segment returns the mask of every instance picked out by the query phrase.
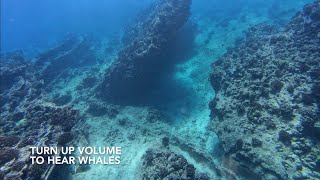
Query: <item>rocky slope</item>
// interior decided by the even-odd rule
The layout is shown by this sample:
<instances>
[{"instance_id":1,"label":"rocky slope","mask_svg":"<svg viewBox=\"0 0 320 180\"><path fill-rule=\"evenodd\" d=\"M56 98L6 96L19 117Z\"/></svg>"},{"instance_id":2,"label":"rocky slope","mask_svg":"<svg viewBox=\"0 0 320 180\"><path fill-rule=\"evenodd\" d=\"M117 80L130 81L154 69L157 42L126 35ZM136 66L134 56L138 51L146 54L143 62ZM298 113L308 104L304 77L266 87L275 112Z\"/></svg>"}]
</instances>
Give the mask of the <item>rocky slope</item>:
<instances>
[{"instance_id":1,"label":"rocky slope","mask_svg":"<svg viewBox=\"0 0 320 180\"><path fill-rule=\"evenodd\" d=\"M157 77L162 71L162 67L168 63L165 57L166 51L170 41L174 38L180 28L182 27L189 17L191 1L189 0L162 0L157 2L149 13L138 22L135 27L126 34L125 47L119 54L118 59L106 70L105 77L98 90L100 92L99 97L103 97L108 100L118 103L127 103L131 101L136 101L150 89L151 85L155 82Z\"/></svg>"},{"instance_id":2,"label":"rocky slope","mask_svg":"<svg viewBox=\"0 0 320 180\"><path fill-rule=\"evenodd\" d=\"M0 57L1 66L0 77L1 82L0 95L1 100L0 111L0 179L38 179L50 176L54 166L45 164L41 165L32 165L30 159L30 146L62 146L71 141L74 137L72 129L75 124L79 121L80 117L78 111L69 106L58 106L45 100L45 92L44 74L38 72L37 66L29 60L26 60L21 52L16 52ZM58 55L60 51L54 53Z\"/></svg>"},{"instance_id":3,"label":"rocky slope","mask_svg":"<svg viewBox=\"0 0 320 180\"><path fill-rule=\"evenodd\" d=\"M96 59L95 55L92 49L91 50L92 41L89 36L77 36L71 35L55 47L48 50L40 54L35 60L34 66L38 69L39 74L40 78L44 81L45 84L48 84L62 74L68 70L83 67L83 66L95 63Z\"/></svg>"},{"instance_id":4,"label":"rocky slope","mask_svg":"<svg viewBox=\"0 0 320 180\"><path fill-rule=\"evenodd\" d=\"M260 24L250 29L244 42L236 48L229 51L212 65L212 70L210 81L216 93L215 97L209 105L212 113L211 129L218 134L225 151L225 167L232 170L236 173L247 172L244 176L259 177L263 179L320 179L320 109L320 1L318 0L313 3L305 6L302 11L295 16L282 32L270 25Z\"/></svg>"}]
</instances>

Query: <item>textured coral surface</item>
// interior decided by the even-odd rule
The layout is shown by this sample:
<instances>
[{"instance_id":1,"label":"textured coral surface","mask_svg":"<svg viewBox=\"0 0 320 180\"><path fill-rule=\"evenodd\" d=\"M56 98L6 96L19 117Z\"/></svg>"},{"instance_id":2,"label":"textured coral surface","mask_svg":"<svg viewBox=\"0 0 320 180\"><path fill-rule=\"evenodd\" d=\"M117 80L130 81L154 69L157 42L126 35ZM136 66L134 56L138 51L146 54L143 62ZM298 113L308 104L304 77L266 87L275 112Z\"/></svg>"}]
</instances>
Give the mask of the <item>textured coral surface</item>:
<instances>
[{"instance_id":1,"label":"textured coral surface","mask_svg":"<svg viewBox=\"0 0 320 180\"><path fill-rule=\"evenodd\" d=\"M26 60L21 52L17 52L1 57L1 99L0 146L0 163L1 167L0 174L0 179L38 179L45 176L45 172L50 172L51 166L46 164L40 165L31 165L30 158L30 146L56 146L64 145L72 140L71 130L78 121L79 117L78 111L69 106L60 107L45 100L44 83L42 79L42 74L36 73L34 64L30 63Z\"/></svg>"},{"instance_id":2,"label":"textured coral surface","mask_svg":"<svg viewBox=\"0 0 320 180\"><path fill-rule=\"evenodd\" d=\"M315 3L305 7L302 13L297 14L285 28L280 30L299 9L310 0L235 1L231 0L218 1L206 0L201 1L195 0L190 6L190 0L160 0L144 11L131 22L125 22L131 26L120 30L102 18L106 26L117 33L112 35L84 36L70 36L32 59L19 52L1 54L0 91L0 179L36 179L44 176L57 179L195 179L319 179L319 92L319 5ZM29 156L29 146L91 146L95 147L114 146L121 146L123 151L120 165L77 165L66 166L30 165ZM96 22L91 22L88 28L95 29ZM142 3L146 1L129 1L120 2ZM275 26L260 23L265 21ZM211 68L211 63L220 58ZM214 100L208 105L215 95ZM21 22L17 20L13 24Z\"/></svg>"},{"instance_id":3,"label":"textured coral surface","mask_svg":"<svg viewBox=\"0 0 320 180\"><path fill-rule=\"evenodd\" d=\"M228 161L225 165L237 172L244 168L249 170L265 179L302 179L307 178L320 179L319 169L320 137L319 131L320 107L319 95L320 49L320 2L317 1L304 7L302 11L295 16L285 28L281 31L269 25L261 24L249 29L244 43L229 51L212 65L212 70L210 81L216 93L215 97L209 105L212 111L211 129L216 132L222 142ZM239 164L233 166L229 164Z\"/></svg>"},{"instance_id":4,"label":"textured coral surface","mask_svg":"<svg viewBox=\"0 0 320 180\"><path fill-rule=\"evenodd\" d=\"M159 74L163 71L163 67L169 63L166 54L169 44L176 35L178 31L187 21L190 13L191 0L163 0L155 4L153 9L138 22L132 30L127 33L125 40L125 48L119 53L119 57L106 71L105 78L99 88L100 93L99 94L100 97L104 97L108 100L120 103L127 103L133 100L136 101L149 90L151 85L155 83L158 79Z\"/></svg>"}]
</instances>

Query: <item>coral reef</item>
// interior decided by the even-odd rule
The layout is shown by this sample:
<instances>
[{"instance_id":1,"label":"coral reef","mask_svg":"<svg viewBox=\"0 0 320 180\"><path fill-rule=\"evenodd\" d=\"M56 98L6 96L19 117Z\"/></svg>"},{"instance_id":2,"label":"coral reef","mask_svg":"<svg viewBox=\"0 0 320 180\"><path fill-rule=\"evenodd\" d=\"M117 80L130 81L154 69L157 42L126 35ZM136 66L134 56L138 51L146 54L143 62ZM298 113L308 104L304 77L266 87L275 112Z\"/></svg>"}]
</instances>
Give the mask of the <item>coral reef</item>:
<instances>
[{"instance_id":1,"label":"coral reef","mask_svg":"<svg viewBox=\"0 0 320 180\"><path fill-rule=\"evenodd\" d=\"M3 157L0 162L7 171L4 176L12 175L14 174L18 177L27 177L36 179L41 177L45 171L46 171L52 166L44 165L32 165L29 160L30 152L29 146L51 146L64 145L72 140L73 136L69 131L79 118L78 112L68 107L59 107L52 105L41 104L38 102L33 104L25 110L25 120L26 125L11 129L2 136L1 137L1 157ZM16 167L18 162L21 168ZM17 136L12 136L9 134L14 134ZM18 134L21 138L17 138Z\"/></svg>"},{"instance_id":2,"label":"coral reef","mask_svg":"<svg viewBox=\"0 0 320 180\"><path fill-rule=\"evenodd\" d=\"M298 13L282 31L272 26L264 24L257 25L249 30L245 41L237 47L229 51L222 57L213 63L210 81L216 93L215 97L209 105L211 112L211 130L217 133L222 143L226 157L230 157L237 167L228 164L224 165L236 172L240 172L240 168L244 168L264 179L320 179L319 164L320 145L319 136L319 121L320 117L319 106L319 84L320 78L319 74L320 60L320 0L305 6L302 11Z\"/></svg>"},{"instance_id":3,"label":"coral reef","mask_svg":"<svg viewBox=\"0 0 320 180\"><path fill-rule=\"evenodd\" d=\"M1 57L1 71L0 75L1 81L1 89L0 93L1 99L0 115L1 119L0 128L0 163L1 179L37 179L45 177L44 173L49 171L52 166L44 164L42 165L32 165L29 158L30 154L30 146L57 146L59 144L64 145L72 140L72 136L71 131L73 126L79 121L80 117L78 111L69 106L60 107L52 103L47 102L44 89L46 86L42 78L47 76L36 71L38 65L36 65L29 60L25 60L24 55L20 52L15 52ZM60 50L56 49L55 53L61 55Z\"/></svg>"},{"instance_id":4,"label":"coral reef","mask_svg":"<svg viewBox=\"0 0 320 180\"><path fill-rule=\"evenodd\" d=\"M271 3L250 2L255 5L247 6L244 2L236 2L236 6L218 2L197 6L198 1L193 1L192 16L189 21L191 0L160 0L140 15L135 26L124 33L123 42L119 42L123 32L108 35L104 32L94 40L89 37L79 37L71 36L57 46L43 53L31 60L18 51L0 57L0 179L125 179L139 174L141 179L239 179L280 179L319 179L320 163L319 148L320 131L319 110L320 106L319 25L319 2L306 6L303 12L296 15L284 31L279 31L276 27L264 24L257 25L249 30L245 39L239 38L249 25L264 21L280 21L304 2L292 3L295 7L282 7L281 2L274 1L270 8L269 15L280 20L271 20L266 17L268 7L260 7ZM78 147L89 146L123 146L124 155L119 166L82 165L68 166L30 165L30 146L70 146ZM220 57L227 51L225 55L213 65L210 81L216 92L214 100L210 103L211 117L207 104L214 94L207 79L212 59ZM212 6L204 14L205 6ZM81 121L80 113L85 117L85 121ZM288 8L291 12L279 13ZM117 16L115 22L122 24ZM237 48L231 49L235 41ZM219 140L214 132L218 134L221 140L221 145Z\"/></svg>"},{"instance_id":5,"label":"coral reef","mask_svg":"<svg viewBox=\"0 0 320 180\"><path fill-rule=\"evenodd\" d=\"M148 149L142 158L143 158L143 164L141 168L141 173L142 179L186 179L209 180L209 175L198 172L192 164L188 163L186 159L182 156L175 153L169 150L155 149Z\"/></svg>"},{"instance_id":6,"label":"coral reef","mask_svg":"<svg viewBox=\"0 0 320 180\"><path fill-rule=\"evenodd\" d=\"M42 82L36 78L34 74L34 70L32 66L29 62L25 60L22 52L14 52L1 57L0 62L1 63L0 76L1 84L0 82L0 87L1 107L0 105L1 113L1 119L5 119L4 115L13 121L19 121L23 115L19 112L18 107L21 103L32 100L36 97L41 96L42 92Z\"/></svg>"},{"instance_id":7,"label":"coral reef","mask_svg":"<svg viewBox=\"0 0 320 180\"><path fill-rule=\"evenodd\" d=\"M70 36L60 44L56 47L49 50L39 55L35 61L35 66L39 69L41 77L46 85L49 83L62 73L69 69L81 67L95 62L95 57L93 51L91 50L90 37L86 36L85 37L79 36Z\"/></svg>"},{"instance_id":8,"label":"coral reef","mask_svg":"<svg viewBox=\"0 0 320 180\"><path fill-rule=\"evenodd\" d=\"M142 19L127 35L124 49L119 53L119 57L114 62L106 71L104 79L98 89L99 93L99 97L103 97L108 100L118 103L129 102L133 99L137 100L148 91L158 76L162 71L162 67L168 64L167 59L165 56L169 42L175 37L178 31L185 23L189 17L191 1L189 0L160 0L154 7L149 14L145 15Z\"/></svg>"},{"instance_id":9,"label":"coral reef","mask_svg":"<svg viewBox=\"0 0 320 180\"><path fill-rule=\"evenodd\" d=\"M20 138L16 136L0 136L0 147L12 147L16 145L20 140Z\"/></svg>"}]
</instances>

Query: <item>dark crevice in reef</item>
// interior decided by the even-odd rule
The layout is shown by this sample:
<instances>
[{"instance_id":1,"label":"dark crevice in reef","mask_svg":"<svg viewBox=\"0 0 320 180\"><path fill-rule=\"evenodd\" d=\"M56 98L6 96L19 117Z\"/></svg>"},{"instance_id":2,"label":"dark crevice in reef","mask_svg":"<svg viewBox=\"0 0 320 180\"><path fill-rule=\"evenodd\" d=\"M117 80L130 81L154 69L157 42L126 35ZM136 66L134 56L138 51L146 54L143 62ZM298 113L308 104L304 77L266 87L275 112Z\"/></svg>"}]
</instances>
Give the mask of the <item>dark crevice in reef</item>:
<instances>
[{"instance_id":1,"label":"dark crevice in reef","mask_svg":"<svg viewBox=\"0 0 320 180\"><path fill-rule=\"evenodd\" d=\"M192 96L192 92L176 82L174 78L175 69L175 65L186 61L196 53L196 49L194 46L194 42L195 34L197 30L197 26L190 21L181 28L181 29L175 38L168 45L166 52L166 57L168 63L164 65L160 72L154 79L154 84L150 85L151 86L149 90L144 92L143 99L141 97L132 104L144 105L151 106L162 109L166 107L170 103L174 102L187 101L186 97Z\"/></svg>"},{"instance_id":2,"label":"dark crevice in reef","mask_svg":"<svg viewBox=\"0 0 320 180\"><path fill-rule=\"evenodd\" d=\"M212 112L211 130L217 133L221 141L226 154L224 166L238 173L244 168L264 179L319 179L320 129L319 93L320 51L320 1L318 0L313 3L306 5L290 22L282 32L272 26L264 24L257 25L248 31L246 40L236 48L229 51L212 65L212 70L210 81L216 93L215 97L209 105Z\"/></svg>"},{"instance_id":3,"label":"dark crevice in reef","mask_svg":"<svg viewBox=\"0 0 320 180\"><path fill-rule=\"evenodd\" d=\"M97 95L111 102L121 104L129 104L139 102L152 88L162 73L165 66L170 63L167 55L168 53L168 46L176 36L179 30L187 21L190 14L190 10L191 0L162 0L157 3L149 14L136 24L136 25L131 31L127 33L127 38L124 49L120 51L118 59L106 70L105 77L103 81L97 89L100 93Z\"/></svg>"}]
</instances>

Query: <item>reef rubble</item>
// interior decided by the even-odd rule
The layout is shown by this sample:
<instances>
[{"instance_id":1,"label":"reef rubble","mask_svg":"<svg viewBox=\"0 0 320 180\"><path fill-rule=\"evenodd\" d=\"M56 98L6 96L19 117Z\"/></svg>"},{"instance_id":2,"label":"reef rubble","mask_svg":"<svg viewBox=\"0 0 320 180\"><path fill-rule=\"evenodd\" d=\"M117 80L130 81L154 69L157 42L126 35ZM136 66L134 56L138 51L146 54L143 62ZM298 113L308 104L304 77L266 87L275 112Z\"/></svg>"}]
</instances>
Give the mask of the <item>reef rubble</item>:
<instances>
[{"instance_id":1,"label":"reef rubble","mask_svg":"<svg viewBox=\"0 0 320 180\"><path fill-rule=\"evenodd\" d=\"M319 161L320 149L319 129L320 111L319 87L320 79L320 1L318 0L313 3L306 5L301 12L297 13L286 27L281 31L276 27L265 24L260 24L248 30L245 41L234 49L230 50L222 57L213 63L210 78L211 84L215 91L215 96L209 105L211 112L211 122L210 129L217 133L225 151L224 166L238 174L247 177L254 175L263 179L320 179Z\"/></svg>"}]
</instances>

